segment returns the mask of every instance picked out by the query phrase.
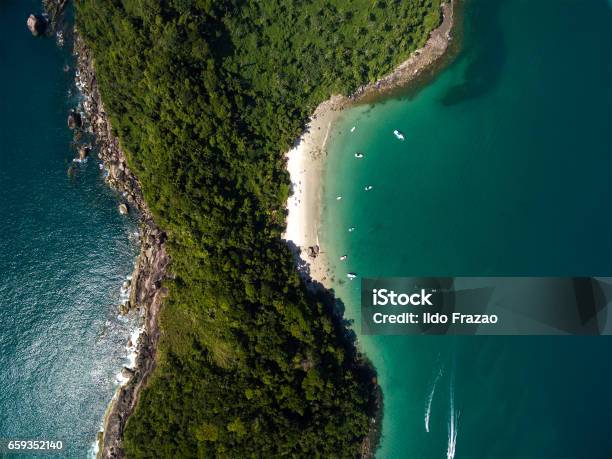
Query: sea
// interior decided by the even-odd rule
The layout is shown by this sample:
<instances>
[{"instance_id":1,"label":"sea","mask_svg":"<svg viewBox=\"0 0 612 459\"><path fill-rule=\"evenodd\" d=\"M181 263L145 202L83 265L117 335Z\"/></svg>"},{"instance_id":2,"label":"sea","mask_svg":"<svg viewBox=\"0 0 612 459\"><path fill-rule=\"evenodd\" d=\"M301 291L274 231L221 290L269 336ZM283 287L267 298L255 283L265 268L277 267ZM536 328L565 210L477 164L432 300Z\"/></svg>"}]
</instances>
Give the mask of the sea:
<instances>
[{"instance_id":1,"label":"sea","mask_svg":"<svg viewBox=\"0 0 612 459\"><path fill-rule=\"evenodd\" d=\"M32 37L25 24L30 12L40 12L40 0L2 0L0 6L0 268L0 440L61 440L63 448L58 457L82 458L90 454L106 408L116 390L121 367L130 363L126 346L128 338L138 324L134 317L119 317L123 281L131 274L138 249L137 216L122 217L118 211L118 196L106 186L95 153L83 164L72 163L76 154L66 121L69 110L77 105L80 97L74 85L75 63L68 36L62 48L55 38ZM72 166L76 169L72 177L66 172Z\"/></svg>"},{"instance_id":2,"label":"sea","mask_svg":"<svg viewBox=\"0 0 612 459\"><path fill-rule=\"evenodd\" d=\"M321 245L331 263L332 285L357 336L359 345L375 366L385 398L378 459L608 459L612 457L612 337L362 336L359 303L361 277L412 276L610 276L612 272L612 3L607 0L463 0L459 5L453 53L435 74L388 98L350 108L332 127L323 183ZM395 128L406 136L403 142L393 135ZM348 271L358 274L353 282L346 278Z\"/></svg>"}]
</instances>

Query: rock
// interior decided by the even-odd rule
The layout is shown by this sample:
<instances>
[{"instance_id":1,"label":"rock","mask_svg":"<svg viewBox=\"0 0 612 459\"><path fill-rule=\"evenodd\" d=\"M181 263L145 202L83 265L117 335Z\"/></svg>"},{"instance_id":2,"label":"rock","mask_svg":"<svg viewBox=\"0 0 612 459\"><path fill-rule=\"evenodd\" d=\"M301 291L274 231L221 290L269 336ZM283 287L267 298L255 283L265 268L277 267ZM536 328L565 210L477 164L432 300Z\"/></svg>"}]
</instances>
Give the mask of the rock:
<instances>
[{"instance_id":1,"label":"rock","mask_svg":"<svg viewBox=\"0 0 612 459\"><path fill-rule=\"evenodd\" d=\"M128 379L132 377L134 374L134 370L131 369L127 367L123 367L121 373L123 377Z\"/></svg>"},{"instance_id":2,"label":"rock","mask_svg":"<svg viewBox=\"0 0 612 459\"><path fill-rule=\"evenodd\" d=\"M45 18L39 15L34 14L30 14L27 20L27 26L33 36L37 36L43 34L47 27L47 22Z\"/></svg>"},{"instance_id":3,"label":"rock","mask_svg":"<svg viewBox=\"0 0 612 459\"><path fill-rule=\"evenodd\" d=\"M121 315L126 315L129 311L129 305L128 307L129 302L127 302L122 304L121 304L119 309Z\"/></svg>"},{"instance_id":4,"label":"rock","mask_svg":"<svg viewBox=\"0 0 612 459\"><path fill-rule=\"evenodd\" d=\"M128 209L127 205L123 204L120 204L118 208L120 213L120 214L125 215L129 214L128 213Z\"/></svg>"},{"instance_id":5,"label":"rock","mask_svg":"<svg viewBox=\"0 0 612 459\"><path fill-rule=\"evenodd\" d=\"M89 147L85 146L81 146L79 149L79 159L82 160L86 159L89 153Z\"/></svg>"},{"instance_id":6,"label":"rock","mask_svg":"<svg viewBox=\"0 0 612 459\"><path fill-rule=\"evenodd\" d=\"M317 244L316 246L312 246L308 247L308 256L315 259L319 252L319 247Z\"/></svg>"},{"instance_id":7,"label":"rock","mask_svg":"<svg viewBox=\"0 0 612 459\"><path fill-rule=\"evenodd\" d=\"M133 343L131 339L131 337L129 337L127 343L127 347L129 348L133 347Z\"/></svg>"},{"instance_id":8,"label":"rock","mask_svg":"<svg viewBox=\"0 0 612 459\"><path fill-rule=\"evenodd\" d=\"M82 121L81 117L79 113L73 110L68 114L67 124L69 128L69 129L73 129L80 128L82 125Z\"/></svg>"}]
</instances>

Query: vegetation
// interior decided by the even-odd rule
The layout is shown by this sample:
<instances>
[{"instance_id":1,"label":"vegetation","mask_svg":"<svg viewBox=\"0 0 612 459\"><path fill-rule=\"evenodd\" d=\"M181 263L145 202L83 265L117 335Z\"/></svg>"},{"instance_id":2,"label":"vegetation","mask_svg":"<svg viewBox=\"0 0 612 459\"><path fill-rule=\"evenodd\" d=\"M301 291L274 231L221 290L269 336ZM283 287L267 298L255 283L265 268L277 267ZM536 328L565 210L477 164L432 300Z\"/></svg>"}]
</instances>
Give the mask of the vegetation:
<instances>
[{"instance_id":1,"label":"vegetation","mask_svg":"<svg viewBox=\"0 0 612 459\"><path fill-rule=\"evenodd\" d=\"M348 93L386 73L426 41L429 31L440 23L439 0L366 0L256 1L166 0L81 0L77 2L77 24L94 55L102 97L131 166L142 182L145 198L160 227L168 232L174 279L169 285L170 295L162 310L158 365L127 426L124 442L129 457L356 457L367 434L372 407L372 381L368 369L362 365L340 319L322 298L308 292L296 271L290 250L281 238L285 225L285 205L291 187L283 158L317 104L334 93Z\"/></svg>"}]
</instances>

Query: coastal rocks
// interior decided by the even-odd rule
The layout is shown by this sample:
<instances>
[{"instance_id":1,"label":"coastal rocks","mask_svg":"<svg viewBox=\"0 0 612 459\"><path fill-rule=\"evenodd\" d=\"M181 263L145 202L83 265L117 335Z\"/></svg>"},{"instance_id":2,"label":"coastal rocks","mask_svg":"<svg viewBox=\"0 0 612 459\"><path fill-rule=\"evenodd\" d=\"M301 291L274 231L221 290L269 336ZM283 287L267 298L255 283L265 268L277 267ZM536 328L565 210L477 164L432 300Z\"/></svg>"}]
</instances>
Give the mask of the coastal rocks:
<instances>
[{"instance_id":1,"label":"coastal rocks","mask_svg":"<svg viewBox=\"0 0 612 459\"><path fill-rule=\"evenodd\" d=\"M45 12L45 16L47 25L45 31L48 36L52 36L57 31L59 35L58 37L58 44L61 48L62 44L63 46L64 34L60 29L67 26L66 25L63 20L65 9L68 3L68 0L43 0L42 2Z\"/></svg>"},{"instance_id":2,"label":"coastal rocks","mask_svg":"<svg viewBox=\"0 0 612 459\"><path fill-rule=\"evenodd\" d=\"M425 45L411 54L408 59L395 68L393 72L375 82L360 87L348 98L353 101L367 102L370 98L380 96L381 93L389 92L405 85L419 76L428 68L445 54L452 39L452 34L454 18L454 1L451 0L441 3L442 17L442 21L437 28L432 31Z\"/></svg>"},{"instance_id":3,"label":"coastal rocks","mask_svg":"<svg viewBox=\"0 0 612 459\"><path fill-rule=\"evenodd\" d=\"M82 119L80 114L74 110L71 110L68 116L67 121L68 128L72 130L83 127L82 126Z\"/></svg>"},{"instance_id":4,"label":"coastal rocks","mask_svg":"<svg viewBox=\"0 0 612 459\"><path fill-rule=\"evenodd\" d=\"M121 376L128 380L135 374L135 371L134 370L124 366L121 371Z\"/></svg>"},{"instance_id":5,"label":"coastal rocks","mask_svg":"<svg viewBox=\"0 0 612 459\"><path fill-rule=\"evenodd\" d=\"M119 205L119 211L123 214L133 209L138 212L141 223L139 234L141 249L128 287L124 282L122 289L128 296L120 307L120 312L125 315L132 309L139 311L144 320L144 329L137 343L128 342L130 348L134 343L137 347L137 358L128 382L119 388L117 394L107 411L104 421L103 432L99 439L99 447L98 458L124 458L122 439L126 421L135 408L139 394L156 364L155 356L159 337L158 318L167 290L163 285L164 279L168 278L168 267L170 260L165 249L166 234L157 227L144 200L139 181L130 169L117 137L113 135L108 116L104 109L97 85L92 55L77 32L74 46L77 57L76 84L82 95L79 111L83 113L82 128L76 129L75 134L82 131L94 134L96 141L96 149L107 184L119 192L129 205L129 209L125 202Z\"/></svg>"},{"instance_id":6,"label":"coastal rocks","mask_svg":"<svg viewBox=\"0 0 612 459\"><path fill-rule=\"evenodd\" d=\"M127 315L129 312L130 311L131 303L128 299L125 303L121 304L119 309L120 313L120 315Z\"/></svg>"},{"instance_id":7,"label":"coastal rocks","mask_svg":"<svg viewBox=\"0 0 612 459\"><path fill-rule=\"evenodd\" d=\"M47 20L43 16L35 14L30 14L28 18L26 23L29 30L33 36L38 36L44 34L47 28Z\"/></svg>"},{"instance_id":8,"label":"coastal rocks","mask_svg":"<svg viewBox=\"0 0 612 459\"><path fill-rule=\"evenodd\" d=\"M81 146L79 149L79 159L80 161L84 161L88 156L90 149L90 147L86 146Z\"/></svg>"},{"instance_id":9,"label":"coastal rocks","mask_svg":"<svg viewBox=\"0 0 612 459\"><path fill-rule=\"evenodd\" d=\"M319 253L320 249L318 245L314 245L316 246L312 246L308 247L308 251L307 252L309 257L312 258L316 258Z\"/></svg>"}]
</instances>

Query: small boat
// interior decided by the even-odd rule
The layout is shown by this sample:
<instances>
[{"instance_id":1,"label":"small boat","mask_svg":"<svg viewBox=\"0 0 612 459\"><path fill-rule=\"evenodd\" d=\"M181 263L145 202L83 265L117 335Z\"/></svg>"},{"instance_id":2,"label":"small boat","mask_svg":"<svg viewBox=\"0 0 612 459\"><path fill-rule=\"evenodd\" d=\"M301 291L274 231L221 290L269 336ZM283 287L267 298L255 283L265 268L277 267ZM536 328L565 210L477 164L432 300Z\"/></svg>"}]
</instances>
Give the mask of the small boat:
<instances>
[{"instance_id":1,"label":"small boat","mask_svg":"<svg viewBox=\"0 0 612 459\"><path fill-rule=\"evenodd\" d=\"M357 276L356 274L351 272L352 273L347 273L347 277L351 280L355 279Z\"/></svg>"},{"instance_id":2,"label":"small boat","mask_svg":"<svg viewBox=\"0 0 612 459\"><path fill-rule=\"evenodd\" d=\"M338 201L342 199L342 196L338 196L337 195L336 200L338 200Z\"/></svg>"},{"instance_id":3,"label":"small boat","mask_svg":"<svg viewBox=\"0 0 612 459\"><path fill-rule=\"evenodd\" d=\"M340 257L340 261L345 261L347 259L347 255L343 255Z\"/></svg>"},{"instance_id":4,"label":"small boat","mask_svg":"<svg viewBox=\"0 0 612 459\"><path fill-rule=\"evenodd\" d=\"M402 141L405 140L404 134L397 130L394 130L393 132L397 139L402 140Z\"/></svg>"},{"instance_id":5,"label":"small boat","mask_svg":"<svg viewBox=\"0 0 612 459\"><path fill-rule=\"evenodd\" d=\"M362 158L364 157L363 153L359 152L357 152L354 154L355 158Z\"/></svg>"},{"instance_id":6,"label":"small boat","mask_svg":"<svg viewBox=\"0 0 612 459\"><path fill-rule=\"evenodd\" d=\"M355 229L355 227L349 227L348 230L349 232L353 232Z\"/></svg>"},{"instance_id":7,"label":"small boat","mask_svg":"<svg viewBox=\"0 0 612 459\"><path fill-rule=\"evenodd\" d=\"M371 185L369 185L365 187L364 188L365 191L369 191L373 189L373 186Z\"/></svg>"},{"instance_id":8,"label":"small boat","mask_svg":"<svg viewBox=\"0 0 612 459\"><path fill-rule=\"evenodd\" d=\"M351 133L355 131L356 127L357 126L353 126L350 131Z\"/></svg>"}]
</instances>

